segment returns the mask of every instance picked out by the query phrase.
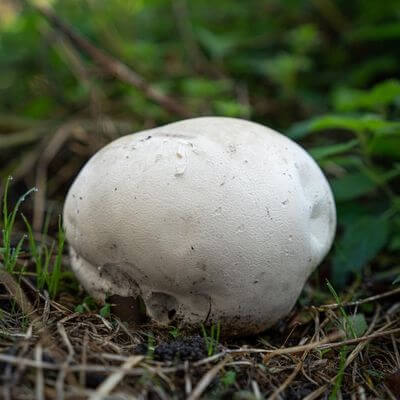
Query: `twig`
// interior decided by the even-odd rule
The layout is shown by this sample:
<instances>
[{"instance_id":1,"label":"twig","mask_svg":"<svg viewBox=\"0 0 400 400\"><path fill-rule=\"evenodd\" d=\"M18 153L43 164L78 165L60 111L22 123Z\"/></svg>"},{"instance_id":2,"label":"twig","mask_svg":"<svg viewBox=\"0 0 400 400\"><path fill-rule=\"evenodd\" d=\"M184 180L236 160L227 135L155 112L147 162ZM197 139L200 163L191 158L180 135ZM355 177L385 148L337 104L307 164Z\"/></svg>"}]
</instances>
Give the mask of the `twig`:
<instances>
[{"instance_id":1,"label":"twig","mask_svg":"<svg viewBox=\"0 0 400 400\"><path fill-rule=\"evenodd\" d=\"M54 339L31 303L20 286L15 280L13 276L3 269L5 268L0 266L0 283L3 284L13 299L18 305L23 313L32 321L33 328L39 333L41 345L51 351L55 360L60 361L64 359L64 353L58 348ZM18 362L17 366L23 365L23 363Z\"/></svg>"},{"instance_id":2,"label":"twig","mask_svg":"<svg viewBox=\"0 0 400 400\"><path fill-rule=\"evenodd\" d=\"M143 360L144 356L131 356L125 362L118 371L115 372L111 375L104 381L100 384L98 388L94 394L90 396L89 400L101 400L107 396L114 388L125 376L126 372L138 364ZM133 397L130 398L134 399Z\"/></svg>"},{"instance_id":3,"label":"twig","mask_svg":"<svg viewBox=\"0 0 400 400\"><path fill-rule=\"evenodd\" d=\"M209 370L201 379L195 388L187 399L188 400L195 400L199 399L201 395L218 373L225 365L227 361L228 360L224 360Z\"/></svg>"},{"instance_id":4,"label":"twig","mask_svg":"<svg viewBox=\"0 0 400 400\"><path fill-rule=\"evenodd\" d=\"M400 294L400 288L396 288L396 289L377 295L373 296L360 300L352 302L337 304L337 303L319 306L320 307L316 307L318 310L323 311L329 309L335 309L340 307L344 307L357 306L362 304L371 302L382 299L383 298L397 294Z\"/></svg>"},{"instance_id":5,"label":"twig","mask_svg":"<svg viewBox=\"0 0 400 400\"><path fill-rule=\"evenodd\" d=\"M306 396L303 400L313 400L318 398L328 389L329 385L328 384L324 384L326 385L321 386L313 392Z\"/></svg>"},{"instance_id":6,"label":"twig","mask_svg":"<svg viewBox=\"0 0 400 400\"><path fill-rule=\"evenodd\" d=\"M44 400L44 384L43 369L39 367L38 367L36 371L36 399L39 400ZM38 344L35 349L35 359L40 363L42 360L42 347Z\"/></svg>"},{"instance_id":7,"label":"twig","mask_svg":"<svg viewBox=\"0 0 400 400\"><path fill-rule=\"evenodd\" d=\"M261 400L262 398L262 397L259 386L257 382L258 381L253 380L252 379L251 384L253 390L254 396L256 400Z\"/></svg>"},{"instance_id":8,"label":"twig","mask_svg":"<svg viewBox=\"0 0 400 400\"><path fill-rule=\"evenodd\" d=\"M190 378L189 369L189 362L186 360L184 364L185 378L184 376L185 382L185 393L187 397L192 391L192 383Z\"/></svg>"},{"instance_id":9,"label":"twig","mask_svg":"<svg viewBox=\"0 0 400 400\"><path fill-rule=\"evenodd\" d=\"M33 323L35 329L39 331L45 329L39 316L29 300L20 286L15 280L13 276L6 271L0 265L0 283L4 285L11 297L17 304L25 315L28 316Z\"/></svg>"},{"instance_id":10,"label":"twig","mask_svg":"<svg viewBox=\"0 0 400 400\"><path fill-rule=\"evenodd\" d=\"M71 43L79 49L88 55L107 73L117 78L122 81L130 84L143 92L147 97L156 102L167 110L182 117L188 117L192 115L185 107L174 99L164 94L157 89L146 82L144 78L120 61L95 46L79 33L57 16L54 11L49 5L44 6L34 5L31 0L27 0L27 3L45 17L54 28L68 38Z\"/></svg>"},{"instance_id":11,"label":"twig","mask_svg":"<svg viewBox=\"0 0 400 400\"><path fill-rule=\"evenodd\" d=\"M363 342L361 342L355 347L346 360L344 368L346 369L352 362L356 357L365 347L372 339L370 339ZM372 321L367 331L366 330L366 335L370 334L374 328L377 322L379 313L380 311L380 307L377 307L377 309L375 313ZM378 332L387 329L387 326L383 326Z\"/></svg>"},{"instance_id":12,"label":"twig","mask_svg":"<svg viewBox=\"0 0 400 400\"><path fill-rule=\"evenodd\" d=\"M69 339L62 321L57 323L57 327L58 331L64 342L68 350L68 356L62 364L62 366L57 378L56 385L56 389L58 398L63 398L64 386L64 382L67 372L68 366L72 360L74 355L74 350Z\"/></svg>"},{"instance_id":13,"label":"twig","mask_svg":"<svg viewBox=\"0 0 400 400\"><path fill-rule=\"evenodd\" d=\"M303 360L300 360L293 371L287 378L274 392L269 398L268 396L268 400L273 400L277 399L280 394L281 393L282 393L293 380L301 369L303 365Z\"/></svg>"},{"instance_id":14,"label":"twig","mask_svg":"<svg viewBox=\"0 0 400 400\"><path fill-rule=\"evenodd\" d=\"M23 131L14 133L4 134L0 134L0 150L5 150L10 148L19 146L29 144L36 141L46 135L46 130L42 128L36 129L30 129Z\"/></svg>"},{"instance_id":15,"label":"twig","mask_svg":"<svg viewBox=\"0 0 400 400\"><path fill-rule=\"evenodd\" d=\"M373 334L353 339L345 340L341 342L335 343L330 343L317 346L317 349L324 349L328 348L341 347L341 346L355 344L361 342L366 341L380 337L386 336L398 333L400 333L400 328L390 330L381 332L377 332Z\"/></svg>"},{"instance_id":16,"label":"twig","mask_svg":"<svg viewBox=\"0 0 400 400\"><path fill-rule=\"evenodd\" d=\"M33 228L36 231L41 231L45 209L47 185L47 169L49 164L57 154L68 139L78 122L72 121L64 124L59 127L54 135L50 140L43 152L39 160L36 172L36 186L38 190L35 194L34 199Z\"/></svg>"},{"instance_id":17,"label":"twig","mask_svg":"<svg viewBox=\"0 0 400 400\"><path fill-rule=\"evenodd\" d=\"M88 334L88 330L86 329L84 334L82 346L81 361L81 362L84 366L87 362L87 351L89 338ZM86 372L84 368L81 372L80 370L79 378L79 382L82 387L86 387Z\"/></svg>"}]
</instances>

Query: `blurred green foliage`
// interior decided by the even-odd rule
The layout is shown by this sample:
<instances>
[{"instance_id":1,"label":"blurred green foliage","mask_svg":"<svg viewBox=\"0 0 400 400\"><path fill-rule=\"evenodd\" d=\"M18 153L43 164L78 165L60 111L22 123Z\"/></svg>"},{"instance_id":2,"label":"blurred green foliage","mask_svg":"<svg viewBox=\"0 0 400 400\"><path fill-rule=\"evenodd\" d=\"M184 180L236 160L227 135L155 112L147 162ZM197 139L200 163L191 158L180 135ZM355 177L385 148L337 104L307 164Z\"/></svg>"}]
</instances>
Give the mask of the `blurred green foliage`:
<instances>
[{"instance_id":1,"label":"blurred green foliage","mask_svg":"<svg viewBox=\"0 0 400 400\"><path fill-rule=\"evenodd\" d=\"M357 273L374 260L377 268L396 266L400 250L400 179L400 9L398 0L317 1L293 0L248 0L244 2L197 0L114 0L82 0L54 1L53 5L58 15L97 45L127 64L153 84L188 107L194 115L220 115L252 119L286 133L309 150L331 181L338 208L339 233L331 259L334 284L343 285L350 273ZM145 97L141 91L105 76L86 55L79 54L36 12L28 7L13 7L6 1L0 28L0 114L40 123L65 120L72 115L91 117L92 87L97 89L98 112L115 120L128 120L132 130L168 122L177 118ZM6 165L10 137L2 144L10 130L4 127L5 117L0 117L0 163ZM377 254L386 248L385 262L380 262ZM35 141L40 132L34 131L30 140Z\"/></svg>"}]
</instances>

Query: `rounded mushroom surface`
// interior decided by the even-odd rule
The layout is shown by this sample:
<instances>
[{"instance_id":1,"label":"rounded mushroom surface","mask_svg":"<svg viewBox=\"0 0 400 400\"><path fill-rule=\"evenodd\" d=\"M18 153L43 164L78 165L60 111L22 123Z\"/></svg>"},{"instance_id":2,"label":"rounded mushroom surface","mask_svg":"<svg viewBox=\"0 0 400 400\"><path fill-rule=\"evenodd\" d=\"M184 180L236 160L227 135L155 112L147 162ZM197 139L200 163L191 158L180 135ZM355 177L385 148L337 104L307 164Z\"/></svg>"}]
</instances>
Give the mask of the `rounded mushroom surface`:
<instances>
[{"instance_id":1,"label":"rounded mushroom surface","mask_svg":"<svg viewBox=\"0 0 400 400\"><path fill-rule=\"evenodd\" d=\"M326 179L314 160L298 145L286 137L262 125L238 119L215 117L201 117L182 121L120 138L103 148L91 158L81 171L69 191L64 208L64 222L70 247L72 268L87 291L100 302L110 295L133 297L141 296L149 316L162 325L175 321L190 325L220 322L223 330L230 334L253 334L265 329L290 312L310 274L328 252L335 234L336 218L334 200Z\"/></svg>"}]
</instances>

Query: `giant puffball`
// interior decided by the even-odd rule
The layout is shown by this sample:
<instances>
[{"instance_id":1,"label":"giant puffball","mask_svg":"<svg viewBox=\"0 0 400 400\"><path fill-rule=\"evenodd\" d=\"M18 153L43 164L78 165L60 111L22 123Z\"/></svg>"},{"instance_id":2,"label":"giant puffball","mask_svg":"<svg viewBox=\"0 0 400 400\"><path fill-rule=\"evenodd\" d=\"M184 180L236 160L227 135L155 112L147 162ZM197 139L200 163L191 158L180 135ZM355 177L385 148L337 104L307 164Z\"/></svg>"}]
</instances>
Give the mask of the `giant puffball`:
<instances>
[{"instance_id":1,"label":"giant puffball","mask_svg":"<svg viewBox=\"0 0 400 400\"><path fill-rule=\"evenodd\" d=\"M291 311L309 275L325 256L333 241L336 223L334 199L326 179L314 160L298 145L283 135L261 125L239 119L216 117L204 117L185 120L119 138L96 153L82 169L69 191L64 207L64 223L70 248L72 268L82 284L93 297L101 302L112 294L142 299L151 318L162 325L171 323L192 326L219 322L224 332L233 335L254 334L268 328Z\"/></svg>"}]
</instances>

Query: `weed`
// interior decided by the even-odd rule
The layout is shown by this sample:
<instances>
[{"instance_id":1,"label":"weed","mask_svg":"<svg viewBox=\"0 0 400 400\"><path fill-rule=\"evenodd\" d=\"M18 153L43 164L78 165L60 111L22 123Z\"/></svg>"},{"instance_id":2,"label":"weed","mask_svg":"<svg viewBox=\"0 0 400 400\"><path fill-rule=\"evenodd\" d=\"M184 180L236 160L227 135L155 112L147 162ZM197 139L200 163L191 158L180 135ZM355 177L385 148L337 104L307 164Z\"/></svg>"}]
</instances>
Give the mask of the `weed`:
<instances>
[{"instance_id":1,"label":"weed","mask_svg":"<svg viewBox=\"0 0 400 400\"><path fill-rule=\"evenodd\" d=\"M61 269L62 257L65 241L65 232L62 225L61 216L60 216L58 221L57 252L53 269L50 275L49 284L48 284L50 296L53 298L57 295L61 278Z\"/></svg>"},{"instance_id":2,"label":"weed","mask_svg":"<svg viewBox=\"0 0 400 400\"><path fill-rule=\"evenodd\" d=\"M25 216L21 214L27 228L30 252L36 267L36 276L38 289L43 289L46 284L50 295L53 299L57 295L61 278L61 263L65 240L65 233L62 226L61 217L59 217L58 226L57 252L53 268L49 272L49 265L54 251L55 243L53 242L49 249L43 241L39 246L34 237L31 225Z\"/></svg>"},{"instance_id":3,"label":"weed","mask_svg":"<svg viewBox=\"0 0 400 400\"><path fill-rule=\"evenodd\" d=\"M106 318L110 317L111 313L111 304L106 302L102 308L100 309L99 313L102 317Z\"/></svg>"},{"instance_id":4,"label":"weed","mask_svg":"<svg viewBox=\"0 0 400 400\"><path fill-rule=\"evenodd\" d=\"M153 334L151 333L149 334L148 335L147 352L147 357L151 359L155 358L154 357L154 353L156 345L156 341Z\"/></svg>"},{"instance_id":5,"label":"weed","mask_svg":"<svg viewBox=\"0 0 400 400\"><path fill-rule=\"evenodd\" d=\"M209 356L213 355L217 348L219 343L220 333L220 323L219 321L216 325L212 324L210 330L210 335L208 335L206 329L203 324L201 324L201 328L202 332L206 345L207 352L208 356Z\"/></svg>"},{"instance_id":6,"label":"weed","mask_svg":"<svg viewBox=\"0 0 400 400\"><path fill-rule=\"evenodd\" d=\"M338 397L338 393L342 385L343 378L344 374L346 361L346 357L348 352L348 350L347 346L343 346L340 351L339 366L339 370L335 380L334 386L332 391L329 397L329 400L336 400Z\"/></svg>"},{"instance_id":7,"label":"weed","mask_svg":"<svg viewBox=\"0 0 400 400\"><path fill-rule=\"evenodd\" d=\"M77 305L75 308L75 312L83 313L92 311L96 309L96 303L94 299L90 296L86 296L83 300L81 304Z\"/></svg>"},{"instance_id":8,"label":"weed","mask_svg":"<svg viewBox=\"0 0 400 400\"><path fill-rule=\"evenodd\" d=\"M341 313L344 320L343 328L346 334L349 330L350 332L352 337L355 338L357 337L353 324L351 320L345 310L343 306L340 298L335 290L329 281L327 280L326 282L327 286L339 307L340 313Z\"/></svg>"},{"instance_id":9,"label":"weed","mask_svg":"<svg viewBox=\"0 0 400 400\"><path fill-rule=\"evenodd\" d=\"M221 382L224 387L227 388L231 386L236 382L237 376L236 372L232 370L229 370L225 372L225 373L220 379Z\"/></svg>"},{"instance_id":10,"label":"weed","mask_svg":"<svg viewBox=\"0 0 400 400\"><path fill-rule=\"evenodd\" d=\"M170 331L169 329L169 333L175 340L180 334L180 332L178 327L171 327Z\"/></svg>"},{"instance_id":11,"label":"weed","mask_svg":"<svg viewBox=\"0 0 400 400\"><path fill-rule=\"evenodd\" d=\"M54 242L49 251L47 246L43 244L39 246L38 245L34 237L31 225L23 214L21 214L27 228L28 233L28 237L30 252L36 268L36 278L37 286L39 290L43 289L45 285L48 281L48 269L51 258L54 248Z\"/></svg>"},{"instance_id":12,"label":"weed","mask_svg":"<svg viewBox=\"0 0 400 400\"><path fill-rule=\"evenodd\" d=\"M13 273L24 241L26 237L24 234L15 247L12 247L12 234L17 213L21 204L30 193L36 191L35 187L29 190L19 198L14 208L10 212L8 206L8 190L12 178L8 177L5 182L2 209L2 219L0 219L2 227L2 242L0 250L3 258L3 266L8 272Z\"/></svg>"}]
</instances>

